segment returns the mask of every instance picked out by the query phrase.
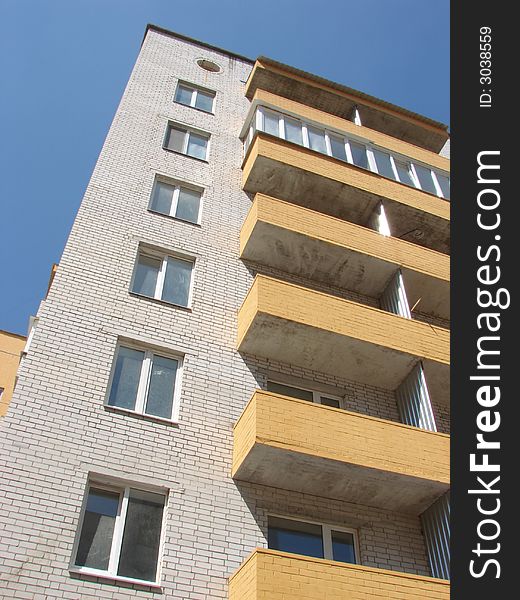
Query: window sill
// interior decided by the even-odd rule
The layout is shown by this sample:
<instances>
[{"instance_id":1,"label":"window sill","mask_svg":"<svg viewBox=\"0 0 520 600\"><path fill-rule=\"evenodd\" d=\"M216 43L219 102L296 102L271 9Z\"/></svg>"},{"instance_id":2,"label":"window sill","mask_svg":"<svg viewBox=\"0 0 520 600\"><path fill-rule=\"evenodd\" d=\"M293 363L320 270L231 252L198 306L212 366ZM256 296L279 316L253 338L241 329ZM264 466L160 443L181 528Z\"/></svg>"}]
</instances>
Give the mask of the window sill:
<instances>
[{"instance_id":1,"label":"window sill","mask_svg":"<svg viewBox=\"0 0 520 600\"><path fill-rule=\"evenodd\" d=\"M111 575L107 573L98 571L93 569L69 568L69 573L74 576L85 577L91 577L112 582L129 584L162 592L162 586L156 582L148 582L141 580L123 577L116 575Z\"/></svg>"},{"instance_id":2,"label":"window sill","mask_svg":"<svg viewBox=\"0 0 520 600\"><path fill-rule=\"evenodd\" d=\"M201 228L201 223L199 222L195 222L191 221L167 214L163 213L150 209L148 209L148 212L152 214L168 218L172 220L176 221L197 227Z\"/></svg>"},{"instance_id":3,"label":"window sill","mask_svg":"<svg viewBox=\"0 0 520 600\"><path fill-rule=\"evenodd\" d=\"M186 306L180 305L163 300L159 298L155 298L148 296L143 295L129 290L129 294L134 297L144 299L161 304L162 305L175 308L191 313L194 311L190 306Z\"/></svg>"},{"instance_id":4,"label":"window sill","mask_svg":"<svg viewBox=\"0 0 520 600\"><path fill-rule=\"evenodd\" d=\"M173 102L178 105L187 107L202 113L213 116L216 114L212 111L207 111L203 109L193 106L174 100Z\"/></svg>"},{"instance_id":5,"label":"window sill","mask_svg":"<svg viewBox=\"0 0 520 600\"><path fill-rule=\"evenodd\" d=\"M106 404L104 404L104 408L109 412L122 413L143 420L157 422L166 425L174 426L178 427L180 423L178 420L169 419L144 413L140 413L136 411Z\"/></svg>"},{"instance_id":6,"label":"window sill","mask_svg":"<svg viewBox=\"0 0 520 600\"><path fill-rule=\"evenodd\" d=\"M163 149L168 152L177 155L183 156L203 163L208 164L210 162L206 159L204 159L197 157L181 152L173 150L169 148L163 146Z\"/></svg>"}]
</instances>

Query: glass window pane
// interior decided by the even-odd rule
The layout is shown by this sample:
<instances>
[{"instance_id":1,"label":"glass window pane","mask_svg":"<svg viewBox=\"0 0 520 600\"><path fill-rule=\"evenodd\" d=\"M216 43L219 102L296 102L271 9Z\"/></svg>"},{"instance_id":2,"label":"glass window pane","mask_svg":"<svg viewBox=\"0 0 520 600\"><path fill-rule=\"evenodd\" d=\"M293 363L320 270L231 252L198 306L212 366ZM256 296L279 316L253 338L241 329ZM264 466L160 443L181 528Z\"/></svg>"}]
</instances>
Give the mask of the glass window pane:
<instances>
[{"instance_id":1,"label":"glass window pane","mask_svg":"<svg viewBox=\"0 0 520 600\"><path fill-rule=\"evenodd\" d=\"M322 396L321 395L320 400L321 404L324 405L337 408L340 408L340 404L339 400Z\"/></svg>"},{"instance_id":2,"label":"glass window pane","mask_svg":"<svg viewBox=\"0 0 520 600\"><path fill-rule=\"evenodd\" d=\"M162 294L162 299L169 302L183 306L188 306L189 292L193 263L185 260L172 258L168 258L164 284Z\"/></svg>"},{"instance_id":3,"label":"glass window pane","mask_svg":"<svg viewBox=\"0 0 520 600\"><path fill-rule=\"evenodd\" d=\"M116 516L118 511L119 501L119 493L111 492L90 488L75 562L76 566L83 566L103 570L108 569Z\"/></svg>"},{"instance_id":4,"label":"glass window pane","mask_svg":"<svg viewBox=\"0 0 520 600\"><path fill-rule=\"evenodd\" d=\"M275 136L279 137L279 114L264 110L264 132L268 133Z\"/></svg>"},{"instance_id":5,"label":"glass window pane","mask_svg":"<svg viewBox=\"0 0 520 600\"><path fill-rule=\"evenodd\" d=\"M412 178L408 164L399 161L395 161L396 167L398 172L399 180L404 184L415 187Z\"/></svg>"},{"instance_id":6,"label":"glass window pane","mask_svg":"<svg viewBox=\"0 0 520 600\"><path fill-rule=\"evenodd\" d=\"M200 192L184 188L181 188L180 190L176 212L176 217L193 223L197 223L198 219L200 200Z\"/></svg>"},{"instance_id":7,"label":"glass window pane","mask_svg":"<svg viewBox=\"0 0 520 600\"><path fill-rule=\"evenodd\" d=\"M178 102L189 106L191 103L192 93L192 89L186 86L178 85L176 92L175 100Z\"/></svg>"},{"instance_id":8,"label":"glass window pane","mask_svg":"<svg viewBox=\"0 0 520 600\"><path fill-rule=\"evenodd\" d=\"M299 145L303 145L302 127L301 122L284 116L285 130L285 136L288 141L299 144Z\"/></svg>"},{"instance_id":9,"label":"glass window pane","mask_svg":"<svg viewBox=\"0 0 520 600\"><path fill-rule=\"evenodd\" d=\"M357 166L363 168L368 169L368 162L366 150L365 146L349 140L349 143L353 159L353 163Z\"/></svg>"},{"instance_id":10,"label":"glass window pane","mask_svg":"<svg viewBox=\"0 0 520 600\"><path fill-rule=\"evenodd\" d=\"M443 197L447 199L450 199L450 178L446 176L439 173L436 173L437 179L442 191Z\"/></svg>"},{"instance_id":11,"label":"glass window pane","mask_svg":"<svg viewBox=\"0 0 520 600\"><path fill-rule=\"evenodd\" d=\"M415 169L421 186L421 189L436 195L437 194L435 186L432 178L430 169L428 169L420 165L415 165Z\"/></svg>"},{"instance_id":12,"label":"glass window pane","mask_svg":"<svg viewBox=\"0 0 520 600\"><path fill-rule=\"evenodd\" d=\"M294 387L270 381L267 381L267 391L291 397L309 401L313 402L313 395L311 391L304 390Z\"/></svg>"},{"instance_id":13,"label":"glass window pane","mask_svg":"<svg viewBox=\"0 0 520 600\"><path fill-rule=\"evenodd\" d=\"M315 150L322 153L327 153L326 148L325 135L324 131L318 129L310 126L308 126L309 145L311 149Z\"/></svg>"},{"instance_id":14,"label":"glass window pane","mask_svg":"<svg viewBox=\"0 0 520 600\"><path fill-rule=\"evenodd\" d=\"M187 150L187 154L193 157L204 159L206 158L206 155L208 139L206 137L190 132L189 137Z\"/></svg>"},{"instance_id":15,"label":"glass window pane","mask_svg":"<svg viewBox=\"0 0 520 600\"><path fill-rule=\"evenodd\" d=\"M174 127L170 127L168 132L167 143L166 145L168 149L178 152L184 152L184 140L185 142L186 131Z\"/></svg>"},{"instance_id":16,"label":"glass window pane","mask_svg":"<svg viewBox=\"0 0 520 600\"><path fill-rule=\"evenodd\" d=\"M155 581L156 577L164 503L164 497L159 494L131 490L128 505L117 575L147 581Z\"/></svg>"},{"instance_id":17,"label":"glass window pane","mask_svg":"<svg viewBox=\"0 0 520 600\"><path fill-rule=\"evenodd\" d=\"M348 563L356 563L354 540L353 534L345 532L333 531L331 532L332 538L333 556L333 560Z\"/></svg>"},{"instance_id":18,"label":"glass window pane","mask_svg":"<svg viewBox=\"0 0 520 600\"><path fill-rule=\"evenodd\" d=\"M344 140L340 138L334 136L330 136L332 155L333 156L339 159L346 161L347 159Z\"/></svg>"},{"instance_id":19,"label":"glass window pane","mask_svg":"<svg viewBox=\"0 0 520 600\"><path fill-rule=\"evenodd\" d=\"M145 413L165 418L171 418L175 381L178 364L177 360L167 358L159 356L153 356L152 365L147 397L147 401Z\"/></svg>"},{"instance_id":20,"label":"glass window pane","mask_svg":"<svg viewBox=\"0 0 520 600\"><path fill-rule=\"evenodd\" d=\"M324 557L323 551L322 532L322 526L274 517L269 517L268 528L268 548L293 553L320 558Z\"/></svg>"},{"instance_id":21,"label":"glass window pane","mask_svg":"<svg viewBox=\"0 0 520 600\"><path fill-rule=\"evenodd\" d=\"M207 112L212 112L213 106L214 95L209 93L198 90L196 96L195 106L200 109Z\"/></svg>"},{"instance_id":22,"label":"glass window pane","mask_svg":"<svg viewBox=\"0 0 520 600\"><path fill-rule=\"evenodd\" d=\"M389 154L382 152L378 150L374 149L373 151L376 163L378 173L383 176L388 178L395 179L395 176L392 167Z\"/></svg>"},{"instance_id":23,"label":"glass window pane","mask_svg":"<svg viewBox=\"0 0 520 600\"><path fill-rule=\"evenodd\" d=\"M140 376L145 352L123 347L119 347L108 403L111 406L115 406L132 410L135 408Z\"/></svg>"},{"instance_id":24,"label":"glass window pane","mask_svg":"<svg viewBox=\"0 0 520 600\"><path fill-rule=\"evenodd\" d=\"M163 182L157 181L154 189L151 207L151 209L157 212L168 215L170 214L172 200L175 187Z\"/></svg>"},{"instance_id":25,"label":"glass window pane","mask_svg":"<svg viewBox=\"0 0 520 600\"><path fill-rule=\"evenodd\" d=\"M147 296L154 297L158 274L160 270L162 261L156 258L140 255L139 257L134 279L132 291L138 294Z\"/></svg>"}]
</instances>

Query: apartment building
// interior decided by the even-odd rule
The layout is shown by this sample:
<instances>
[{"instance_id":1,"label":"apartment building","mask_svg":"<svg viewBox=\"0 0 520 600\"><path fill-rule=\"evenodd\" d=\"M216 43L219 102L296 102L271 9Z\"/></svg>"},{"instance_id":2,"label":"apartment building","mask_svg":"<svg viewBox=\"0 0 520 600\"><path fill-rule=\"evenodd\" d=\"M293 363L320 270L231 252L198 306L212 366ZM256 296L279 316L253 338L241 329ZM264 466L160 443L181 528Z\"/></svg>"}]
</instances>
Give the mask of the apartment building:
<instances>
[{"instance_id":1,"label":"apartment building","mask_svg":"<svg viewBox=\"0 0 520 600\"><path fill-rule=\"evenodd\" d=\"M11 332L0 330L0 418L6 414L14 389L16 381L16 376L22 353L26 344L27 337Z\"/></svg>"},{"instance_id":2,"label":"apartment building","mask_svg":"<svg viewBox=\"0 0 520 600\"><path fill-rule=\"evenodd\" d=\"M0 487L2 598L136 599L169 597L186 600L448 599L449 425L449 181L446 126L363 93L262 57L254 61L151 25L103 147L36 326L0 436L3 475Z\"/></svg>"}]
</instances>

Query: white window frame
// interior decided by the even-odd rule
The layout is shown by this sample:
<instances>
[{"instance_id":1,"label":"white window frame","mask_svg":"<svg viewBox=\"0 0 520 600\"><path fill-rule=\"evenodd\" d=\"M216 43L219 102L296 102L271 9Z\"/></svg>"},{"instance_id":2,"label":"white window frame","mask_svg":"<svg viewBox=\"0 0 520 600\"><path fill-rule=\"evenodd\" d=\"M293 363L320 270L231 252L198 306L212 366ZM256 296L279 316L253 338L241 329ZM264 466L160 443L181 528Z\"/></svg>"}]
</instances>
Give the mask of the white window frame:
<instances>
[{"instance_id":1,"label":"white window frame","mask_svg":"<svg viewBox=\"0 0 520 600\"><path fill-rule=\"evenodd\" d=\"M171 121L169 121L167 126L163 144L163 149L169 152L182 155L197 160L205 162L209 162L210 147L211 141L211 133L191 127L186 125ZM206 138L207 142L206 149L206 153L204 159L187 153L189 142L189 138L191 133ZM180 151L174 150L167 146L167 141L169 138L170 129L176 129L185 133L182 148Z\"/></svg>"},{"instance_id":2,"label":"white window frame","mask_svg":"<svg viewBox=\"0 0 520 600\"><path fill-rule=\"evenodd\" d=\"M344 403L342 397L317 391L309 388L303 387L282 381L276 379L268 378L265 385L269 382L287 387L289 387L307 392L312 393L312 403L324 406L328 408L337 408L335 407L331 407L325 404L322 404L321 399L323 397L339 401L339 409L343 410ZM276 392L270 392L266 389L269 393L278 393ZM292 396L285 396L289 398L293 398ZM301 400L301 399L294 397L297 400Z\"/></svg>"},{"instance_id":3,"label":"white window frame","mask_svg":"<svg viewBox=\"0 0 520 600\"><path fill-rule=\"evenodd\" d=\"M195 275L196 261L195 257L185 255L171 252L162 252L158 250L149 249L145 246L140 246L137 251L137 255L131 280L130 289L130 293L142 298L150 298L164 303L168 305L182 308L192 310L192 302L194 282ZM169 258L192 263L190 283L188 294L188 300L187 305L177 304L161 298L163 289L168 261ZM158 274L154 292L154 296L148 296L140 293L133 290L134 283L140 256L145 256L152 259L161 260L161 267Z\"/></svg>"},{"instance_id":4,"label":"white window frame","mask_svg":"<svg viewBox=\"0 0 520 600\"><path fill-rule=\"evenodd\" d=\"M169 490L145 487L131 483L112 484L91 479L87 484L77 528L69 567L69 571L112 580L138 584L151 587L160 587L166 528ZM125 577L117 574L120 556L129 498L131 490L153 493L164 497L163 511L155 580L151 581ZM92 488L119 494L119 503L114 526L108 570L97 569L90 567L76 565L76 558L84 522L89 494Z\"/></svg>"},{"instance_id":5,"label":"white window frame","mask_svg":"<svg viewBox=\"0 0 520 600\"><path fill-rule=\"evenodd\" d=\"M277 513L273 513L269 512L267 516L267 530L269 527L269 517L273 517L288 520L295 521L301 523L321 526L322 530L322 540L325 560L330 560L336 562L342 562L340 561L334 561L333 556L332 535L332 531L335 531L352 534L354 543L355 563L341 563L344 564L360 564L360 557L358 533L356 529L343 526L338 526L313 520L285 515ZM304 556L310 558L314 558L306 555L300 555L294 554L298 556Z\"/></svg>"},{"instance_id":6,"label":"white window frame","mask_svg":"<svg viewBox=\"0 0 520 600\"><path fill-rule=\"evenodd\" d=\"M175 353L170 350L157 349L146 346L130 340L118 340L115 350L105 398L104 405L107 409L122 412L139 415L152 420L156 420L171 423L178 423L180 416L180 407L181 389L183 376L184 356L179 353ZM130 409L109 404L109 400L118 357L121 348L126 348L138 351L144 352L145 355L142 362L136 398L136 403L134 409ZM178 365L175 378L172 402L172 410L170 418L162 417L145 412L151 376L154 355L155 356L178 361Z\"/></svg>"},{"instance_id":7,"label":"white window frame","mask_svg":"<svg viewBox=\"0 0 520 600\"><path fill-rule=\"evenodd\" d=\"M214 114L215 106L216 93L215 91L180 80L179 80L176 87L174 95L174 102L198 110L207 114ZM202 92L212 96L212 103L210 111L200 108L196 106L196 102L197 96L199 92ZM184 88L191 91L191 96L190 103L186 104L176 99L178 91L180 87Z\"/></svg>"},{"instance_id":8,"label":"white window frame","mask_svg":"<svg viewBox=\"0 0 520 600\"><path fill-rule=\"evenodd\" d=\"M409 185L400 181L395 161L407 164L412 182L417 189L422 190L413 162L408 158L391 152L386 148L373 145L362 139L351 135L347 136L343 132L330 130L313 122L307 122L296 116L285 114L275 109L258 105L252 118L256 124L255 130L266 133L264 125L264 116L266 111L278 117L278 137L287 141L285 135L285 116L298 121L302 124L303 147L336 159L343 160L333 156L330 140L330 135L344 140L347 159L346 162L355 166L349 142L354 142L365 147L369 171L379 174L374 153L375 149L389 155L394 178L388 178L384 175L380 176L410 187ZM324 131L326 152L322 153L310 147L308 126ZM431 172L432 178L437 196L449 202L451 198L445 198L437 178L436 171L424 163L417 163ZM254 134L250 126L244 142L246 153ZM443 171L438 171L449 179L451 175Z\"/></svg>"},{"instance_id":9,"label":"white window frame","mask_svg":"<svg viewBox=\"0 0 520 600\"><path fill-rule=\"evenodd\" d=\"M193 225L201 225L202 206L203 202L204 189L193 184L189 184L175 180L172 180L160 175L156 175L153 184L148 206L148 210L153 213L159 215L168 216L176 220ZM176 216L175 214L178 204L178 200L181 188L199 193L200 193L199 206L197 221L188 221ZM152 206L157 184L158 183L162 183L170 186L174 188L173 196L169 214L164 213L154 210Z\"/></svg>"}]
</instances>

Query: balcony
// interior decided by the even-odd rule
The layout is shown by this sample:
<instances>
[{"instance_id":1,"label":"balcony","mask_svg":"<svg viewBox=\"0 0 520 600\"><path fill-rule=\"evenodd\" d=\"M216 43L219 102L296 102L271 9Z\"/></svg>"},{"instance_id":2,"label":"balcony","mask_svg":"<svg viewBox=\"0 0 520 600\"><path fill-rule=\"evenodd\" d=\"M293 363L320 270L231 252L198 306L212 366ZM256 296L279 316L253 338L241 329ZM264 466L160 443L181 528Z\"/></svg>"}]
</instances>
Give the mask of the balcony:
<instances>
[{"instance_id":1,"label":"balcony","mask_svg":"<svg viewBox=\"0 0 520 600\"><path fill-rule=\"evenodd\" d=\"M257 193L250 211L242 227L240 241L240 258L338 287L342 287L372 297L379 297L396 270L401 267L409 303L412 307L419 299L421 312L449 320L450 316L449 287L449 256L391 237L385 237L370 229Z\"/></svg>"},{"instance_id":2,"label":"balcony","mask_svg":"<svg viewBox=\"0 0 520 600\"><path fill-rule=\"evenodd\" d=\"M237 348L241 352L344 377L388 389L396 389L418 361L422 360L430 394L434 400L447 404L449 400L449 331L426 323L408 319L370 307L258 274L239 311Z\"/></svg>"},{"instance_id":3,"label":"balcony","mask_svg":"<svg viewBox=\"0 0 520 600\"><path fill-rule=\"evenodd\" d=\"M448 138L447 126L364 93L307 73L261 56L256 62L246 85L246 96L251 100L259 89L287 98L345 119L351 119L353 110L358 107L362 115L363 124L369 128L434 152L439 152Z\"/></svg>"},{"instance_id":4,"label":"balcony","mask_svg":"<svg viewBox=\"0 0 520 600\"><path fill-rule=\"evenodd\" d=\"M449 253L450 207L448 202L421 190L410 187L340 160L261 132L256 132L247 152L243 165L243 188L248 192L270 195L365 227L380 201L384 201L387 216L395 237L409 237L414 243L444 253Z\"/></svg>"},{"instance_id":5,"label":"balcony","mask_svg":"<svg viewBox=\"0 0 520 600\"><path fill-rule=\"evenodd\" d=\"M243 139L246 135L248 126L257 107L262 106L314 125L350 138L359 140L387 151L391 154L427 165L448 173L450 169L450 160L436 153L406 142L399 138L388 135L362 125L355 124L351 120L335 116L304 103L296 102L291 99L274 94L258 88L251 98L251 107L240 136Z\"/></svg>"},{"instance_id":6,"label":"balcony","mask_svg":"<svg viewBox=\"0 0 520 600\"><path fill-rule=\"evenodd\" d=\"M256 391L235 426L232 475L234 479L387 509L419 515L449 488L449 436L420 429L360 414L320 405L268 392Z\"/></svg>"},{"instance_id":7,"label":"balcony","mask_svg":"<svg viewBox=\"0 0 520 600\"><path fill-rule=\"evenodd\" d=\"M448 581L433 578L338 562L295 555L277 551L257 548L231 577L229 581L229 600L325 600L345 598L352 600L366 600L370 598L385 598L389 600L448 600L450 596L450 587Z\"/></svg>"}]
</instances>

